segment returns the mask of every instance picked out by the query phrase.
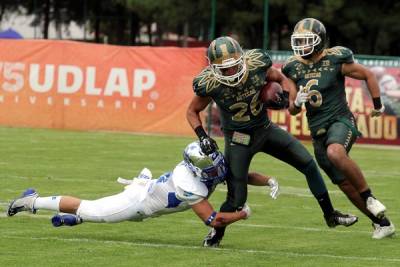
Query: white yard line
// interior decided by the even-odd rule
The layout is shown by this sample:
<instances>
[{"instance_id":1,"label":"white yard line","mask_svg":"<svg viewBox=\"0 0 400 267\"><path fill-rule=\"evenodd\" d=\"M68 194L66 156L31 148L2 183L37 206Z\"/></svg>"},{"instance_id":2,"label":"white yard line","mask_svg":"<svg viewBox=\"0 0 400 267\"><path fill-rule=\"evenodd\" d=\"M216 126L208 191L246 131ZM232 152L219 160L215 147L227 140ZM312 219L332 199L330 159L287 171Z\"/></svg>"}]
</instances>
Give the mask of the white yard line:
<instances>
[{"instance_id":1,"label":"white yard line","mask_svg":"<svg viewBox=\"0 0 400 267\"><path fill-rule=\"evenodd\" d=\"M344 228L339 228L339 230L326 227L307 227L285 226L269 224L261 224L241 223L237 223L234 227L263 228L276 229L291 230L295 230L309 232L330 232L346 234L355 234L370 235L372 231L365 231L354 230L356 226L354 226L345 230ZM23 217L29 217L29 219L48 219L48 223L49 227L52 227L50 223L50 219L52 216L52 214L33 214L25 212L14 216ZM181 221L193 224L199 223L199 220L185 219ZM0 213L0 218L8 218L6 214L4 213ZM11 220L13 218L9 218ZM131 222L134 223L136 222Z\"/></svg>"},{"instance_id":2,"label":"white yard line","mask_svg":"<svg viewBox=\"0 0 400 267\"><path fill-rule=\"evenodd\" d=\"M262 254L266 255L291 257L314 258L327 258L344 260L361 261L365 261L386 262L400 262L400 258L367 257L359 256L345 256L330 254L306 253L284 252L277 250L269 250L241 249L217 248L213 248L209 249L217 252L230 252L248 254ZM30 237L30 240L52 240L64 242L79 243L85 242L88 243L93 243L109 245L122 245L138 247L157 248L166 248L184 250L203 250L208 249L198 246L188 246L172 244L162 243L131 242L125 241L106 240L102 240L83 238L71 238L49 237ZM25 240L29 237L24 236L22 237L6 235L0 234L1 238L14 239L21 239Z\"/></svg>"}]
</instances>

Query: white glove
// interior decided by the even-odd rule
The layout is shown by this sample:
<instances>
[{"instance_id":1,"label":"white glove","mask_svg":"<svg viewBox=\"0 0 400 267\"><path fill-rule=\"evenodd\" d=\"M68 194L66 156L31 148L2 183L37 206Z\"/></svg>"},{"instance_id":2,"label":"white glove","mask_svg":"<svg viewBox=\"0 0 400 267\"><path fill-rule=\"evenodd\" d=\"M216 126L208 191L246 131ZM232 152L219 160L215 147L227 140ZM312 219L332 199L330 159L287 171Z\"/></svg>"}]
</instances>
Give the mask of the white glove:
<instances>
[{"instance_id":1,"label":"white glove","mask_svg":"<svg viewBox=\"0 0 400 267\"><path fill-rule=\"evenodd\" d=\"M279 194L279 185L276 179L272 177L268 180L268 184L270 188L270 193L269 193L272 199L276 200Z\"/></svg>"},{"instance_id":2,"label":"white glove","mask_svg":"<svg viewBox=\"0 0 400 267\"><path fill-rule=\"evenodd\" d=\"M140 179L152 179L152 175L151 171L147 168L143 168L141 172L140 173L137 178Z\"/></svg>"},{"instance_id":3,"label":"white glove","mask_svg":"<svg viewBox=\"0 0 400 267\"><path fill-rule=\"evenodd\" d=\"M309 100L308 94L309 94L308 92L304 92L301 87L301 89L297 92L296 98L294 102L295 106L297 107L301 107L302 105L303 104Z\"/></svg>"},{"instance_id":4,"label":"white glove","mask_svg":"<svg viewBox=\"0 0 400 267\"><path fill-rule=\"evenodd\" d=\"M244 219L248 219L251 215L251 211L250 207L246 204L245 204L242 209L241 211L244 211L246 215Z\"/></svg>"},{"instance_id":5,"label":"white glove","mask_svg":"<svg viewBox=\"0 0 400 267\"><path fill-rule=\"evenodd\" d=\"M385 106L383 104L379 110L375 109L374 108L371 112L371 117L378 117L382 115L385 110Z\"/></svg>"},{"instance_id":6,"label":"white glove","mask_svg":"<svg viewBox=\"0 0 400 267\"><path fill-rule=\"evenodd\" d=\"M129 185L133 183L134 179L143 179L148 180L152 179L152 175L151 171L147 168L143 168L141 172L139 173L138 177L134 177L131 179L127 179L120 177L117 178L117 182L124 185Z\"/></svg>"}]
</instances>

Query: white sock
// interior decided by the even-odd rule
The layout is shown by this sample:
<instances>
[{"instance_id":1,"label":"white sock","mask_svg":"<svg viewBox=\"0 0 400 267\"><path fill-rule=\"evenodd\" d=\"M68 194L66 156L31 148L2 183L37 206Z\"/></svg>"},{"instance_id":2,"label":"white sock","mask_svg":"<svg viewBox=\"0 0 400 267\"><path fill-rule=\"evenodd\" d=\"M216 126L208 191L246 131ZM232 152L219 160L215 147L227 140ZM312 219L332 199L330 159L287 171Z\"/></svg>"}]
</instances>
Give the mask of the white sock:
<instances>
[{"instance_id":1,"label":"white sock","mask_svg":"<svg viewBox=\"0 0 400 267\"><path fill-rule=\"evenodd\" d=\"M49 197L39 197L35 200L34 205L33 205L35 209L44 209L48 210L59 211L59 205L61 198L61 196L53 196Z\"/></svg>"}]
</instances>

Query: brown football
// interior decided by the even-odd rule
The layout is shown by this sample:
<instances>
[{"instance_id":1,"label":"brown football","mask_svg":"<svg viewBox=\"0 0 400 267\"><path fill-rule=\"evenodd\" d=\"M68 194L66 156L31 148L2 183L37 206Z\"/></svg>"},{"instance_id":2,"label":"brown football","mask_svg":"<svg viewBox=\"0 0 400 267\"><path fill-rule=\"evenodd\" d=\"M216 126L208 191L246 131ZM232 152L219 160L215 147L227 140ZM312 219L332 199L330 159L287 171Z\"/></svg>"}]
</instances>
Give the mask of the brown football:
<instances>
[{"instance_id":1,"label":"brown football","mask_svg":"<svg viewBox=\"0 0 400 267\"><path fill-rule=\"evenodd\" d=\"M276 102L278 99L279 98L277 94L283 92L283 90L280 84L276 82L267 82L267 84L261 89L260 98L263 103L272 102Z\"/></svg>"}]
</instances>

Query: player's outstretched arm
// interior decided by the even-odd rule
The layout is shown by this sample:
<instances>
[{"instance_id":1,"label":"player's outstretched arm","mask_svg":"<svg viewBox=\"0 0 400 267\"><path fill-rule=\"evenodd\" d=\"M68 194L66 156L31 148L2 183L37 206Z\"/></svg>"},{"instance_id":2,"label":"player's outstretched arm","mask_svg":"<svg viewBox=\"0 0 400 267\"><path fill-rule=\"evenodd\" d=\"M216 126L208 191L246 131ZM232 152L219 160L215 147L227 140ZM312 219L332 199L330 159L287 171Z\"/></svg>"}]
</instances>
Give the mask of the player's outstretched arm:
<instances>
[{"instance_id":1,"label":"player's outstretched arm","mask_svg":"<svg viewBox=\"0 0 400 267\"><path fill-rule=\"evenodd\" d=\"M377 80L374 74L367 68L360 64L356 63L346 63L342 65L342 74L349 77L360 80L365 80L367 84L367 87L369 91L373 101L374 109L371 113L371 116L380 116L384 111L384 107L382 103L381 104L379 85Z\"/></svg>"},{"instance_id":2,"label":"player's outstretched arm","mask_svg":"<svg viewBox=\"0 0 400 267\"><path fill-rule=\"evenodd\" d=\"M192 98L192 100L187 109L186 116L187 119L192 128L192 129L196 129L198 126L202 126L202 122L200 118L200 112L204 110L211 101L211 97L200 97L196 95Z\"/></svg>"},{"instance_id":3,"label":"player's outstretched arm","mask_svg":"<svg viewBox=\"0 0 400 267\"><path fill-rule=\"evenodd\" d=\"M233 212L216 212L211 205L207 199L203 199L203 200L191 206L193 210L206 225L212 227L222 227L242 219L247 219L250 215L250 208L246 205L241 211Z\"/></svg>"},{"instance_id":4,"label":"player's outstretched arm","mask_svg":"<svg viewBox=\"0 0 400 267\"><path fill-rule=\"evenodd\" d=\"M255 172L249 172L248 175L248 183L249 185L258 186L269 186L270 190L269 194L273 199L277 199L277 198L279 194L279 186L278 182L274 177L263 175L259 173Z\"/></svg>"},{"instance_id":5,"label":"player's outstretched arm","mask_svg":"<svg viewBox=\"0 0 400 267\"><path fill-rule=\"evenodd\" d=\"M203 127L202 122L200 116L200 112L206 108L211 101L211 97L204 97L194 96L187 110L186 116L188 121L192 128L195 132L199 139L202 151L208 155L214 152L219 148L215 140L208 136Z\"/></svg>"}]
</instances>

